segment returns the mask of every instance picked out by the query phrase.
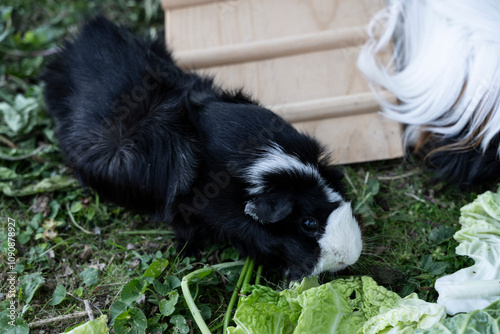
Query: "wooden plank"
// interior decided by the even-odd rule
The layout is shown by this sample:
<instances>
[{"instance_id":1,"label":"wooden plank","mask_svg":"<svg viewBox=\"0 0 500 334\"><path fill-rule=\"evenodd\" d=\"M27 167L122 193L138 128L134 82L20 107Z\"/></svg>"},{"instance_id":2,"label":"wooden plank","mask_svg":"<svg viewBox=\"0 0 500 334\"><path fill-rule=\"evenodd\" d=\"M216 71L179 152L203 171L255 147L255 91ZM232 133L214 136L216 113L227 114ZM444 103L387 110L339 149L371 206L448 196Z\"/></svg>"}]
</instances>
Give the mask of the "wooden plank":
<instances>
[{"instance_id":1,"label":"wooden plank","mask_svg":"<svg viewBox=\"0 0 500 334\"><path fill-rule=\"evenodd\" d=\"M404 152L401 143L401 125L385 118L381 115L376 113L371 114L353 115L349 116L315 121L294 123L294 126L300 131L311 134L327 146L332 153L332 157L335 163L348 163L397 158L403 156Z\"/></svg>"},{"instance_id":2,"label":"wooden plank","mask_svg":"<svg viewBox=\"0 0 500 334\"><path fill-rule=\"evenodd\" d=\"M339 48L343 48L362 44L366 41L367 35L365 34L366 28L363 26L360 27L348 28L291 36L249 42L194 50L180 51L175 52L175 57L181 67L193 69L241 63L288 56L293 55Z\"/></svg>"},{"instance_id":3,"label":"wooden plank","mask_svg":"<svg viewBox=\"0 0 500 334\"><path fill-rule=\"evenodd\" d=\"M172 49L176 51L197 50L208 48L260 41L290 36L295 36L326 31L332 31L352 27L366 26L372 16L384 6L385 0L227 0L209 3L204 5L179 8L167 11L167 40Z\"/></svg>"},{"instance_id":4,"label":"wooden plank","mask_svg":"<svg viewBox=\"0 0 500 334\"><path fill-rule=\"evenodd\" d=\"M332 97L323 99L311 100L294 103L272 106L269 108L277 113L290 122L299 122L329 118L342 117L353 115L376 112L380 110L380 106L376 98L372 92L349 95ZM382 92L381 96L392 103L396 102L396 98L389 92Z\"/></svg>"},{"instance_id":5,"label":"wooden plank","mask_svg":"<svg viewBox=\"0 0 500 334\"><path fill-rule=\"evenodd\" d=\"M359 51L366 38L364 27L375 13L384 7L385 0L214 0L163 0L166 5L166 30L167 42L179 64L185 68L194 70L203 75L213 76L216 84L229 89L243 88L248 93L295 125L298 129L312 134L334 151L336 163L348 163L400 157L404 154L401 139L401 125L385 119L377 113L379 108L365 80L359 72L356 63ZM393 101L394 97L386 96Z\"/></svg>"},{"instance_id":6,"label":"wooden plank","mask_svg":"<svg viewBox=\"0 0 500 334\"><path fill-rule=\"evenodd\" d=\"M255 97L264 105L268 106L299 103L306 101L371 92L367 83L359 73L356 64L357 55L360 47L349 47L339 49L316 52L254 62L221 66L198 70L199 73L214 76L216 83L230 89L243 87L246 92Z\"/></svg>"},{"instance_id":7,"label":"wooden plank","mask_svg":"<svg viewBox=\"0 0 500 334\"><path fill-rule=\"evenodd\" d=\"M165 11L168 10L176 9L184 7L207 4L215 2L228 1L226 0L162 0L162 7Z\"/></svg>"}]
</instances>

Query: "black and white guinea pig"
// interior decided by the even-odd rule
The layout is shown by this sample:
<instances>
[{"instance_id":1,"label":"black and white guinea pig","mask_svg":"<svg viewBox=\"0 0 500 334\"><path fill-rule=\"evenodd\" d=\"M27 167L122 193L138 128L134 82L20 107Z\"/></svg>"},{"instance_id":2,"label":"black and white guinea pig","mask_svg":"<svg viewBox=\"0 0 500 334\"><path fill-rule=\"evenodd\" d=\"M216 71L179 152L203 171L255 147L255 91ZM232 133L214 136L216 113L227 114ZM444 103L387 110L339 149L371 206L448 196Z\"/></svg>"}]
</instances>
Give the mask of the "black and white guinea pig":
<instances>
[{"instance_id":1,"label":"black and white guinea pig","mask_svg":"<svg viewBox=\"0 0 500 334\"><path fill-rule=\"evenodd\" d=\"M179 247L187 254L195 254L209 243L217 241L229 242L244 256L249 256L261 264L281 270L292 279L327 271L337 271L355 263L359 258L362 247L361 233L341 183L343 175L330 164L322 148L316 140L295 130L289 123L241 93L225 91L214 85L211 79L185 72L177 67L162 41L136 37L127 30L116 26L101 15L84 25L79 35L72 41L66 41L62 51L51 61L43 75L46 103L55 124L61 150L83 186L94 188L101 197L125 207L145 212L173 226Z\"/></svg>"}]
</instances>

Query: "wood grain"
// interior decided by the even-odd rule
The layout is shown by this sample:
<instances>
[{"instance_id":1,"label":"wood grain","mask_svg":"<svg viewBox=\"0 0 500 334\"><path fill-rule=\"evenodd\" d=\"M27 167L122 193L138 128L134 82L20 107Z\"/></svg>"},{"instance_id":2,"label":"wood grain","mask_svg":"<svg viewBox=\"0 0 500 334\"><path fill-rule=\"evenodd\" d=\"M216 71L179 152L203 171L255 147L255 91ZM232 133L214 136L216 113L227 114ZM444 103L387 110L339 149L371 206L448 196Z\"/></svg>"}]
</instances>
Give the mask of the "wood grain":
<instances>
[{"instance_id":1,"label":"wood grain","mask_svg":"<svg viewBox=\"0 0 500 334\"><path fill-rule=\"evenodd\" d=\"M376 113L370 114L354 115L327 119L316 121L293 123L298 130L315 136L320 142L327 143L329 148L333 152L332 157L335 163L339 163L369 161L397 158L402 156L401 147L401 132L399 128L394 126L394 122L387 119L381 115Z\"/></svg>"},{"instance_id":2,"label":"wood grain","mask_svg":"<svg viewBox=\"0 0 500 334\"><path fill-rule=\"evenodd\" d=\"M185 2L177 0L163 0L166 11L166 32L167 42L179 64L188 70L193 70L203 75L212 76L217 84L229 89L241 88L299 128L316 136L334 152L335 159L339 164L402 157L401 124L386 120L377 113L379 107L367 83L358 70L356 63L360 49L366 38L365 27L373 15L384 7L384 0L239 0L214 1L192 0Z\"/></svg>"},{"instance_id":3,"label":"wood grain","mask_svg":"<svg viewBox=\"0 0 500 334\"><path fill-rule=\"evenodd\" d=\"M224 0L163 0L162 2L162 6L165 11L179 8L205 4L223 1L226 1Z\"/></svg>"},{"instance_id":4,"label":"wood grain","mask_svg":"<svg viewBox=\"0 0 500 334\"><path fill-rule=\"evenodd\" d=\"M175 53L176 59L181 67L193 69L241 63L275 58L339 48L344 48L363 44L366 40L366 35L362 33L366 27L355 27L342 29L325 31L294 36L290 36L238 44L234 44L195 50L179 51Z\"/></svg>"},{"instance_id":5,"label":"wood grain","mask_svg":"<svg viewBox=\"0 0 500 334\"><path fill-rule=\"evenodd\" d=\"M310 100L294 103L271 106L269 107L274 111L290 122L298 122L348 116L362 114L377 112L380 108L378 101L372 92L362 93L342 96L338 96L314 100ZM388 92L385 92L380 95L392 103L396 102L396 98Z\"/></svg>"}]
</instances>

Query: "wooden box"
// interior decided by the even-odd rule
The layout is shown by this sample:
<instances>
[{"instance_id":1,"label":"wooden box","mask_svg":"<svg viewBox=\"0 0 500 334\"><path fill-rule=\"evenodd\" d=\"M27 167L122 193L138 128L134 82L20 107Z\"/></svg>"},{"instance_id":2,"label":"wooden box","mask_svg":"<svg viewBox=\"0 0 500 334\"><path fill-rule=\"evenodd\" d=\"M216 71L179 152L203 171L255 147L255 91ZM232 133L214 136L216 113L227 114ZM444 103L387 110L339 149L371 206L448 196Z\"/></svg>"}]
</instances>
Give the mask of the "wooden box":
<instances>
[{"instance_id":1,"label":"wooden box","mask_svg":"<svg viewBox=\"0 0 500 334\"><path fill-rule=\"evenodd\" d=\"M224 87L233 88L242 87L262 104L281 115L299 129L312 134L333 151L333 158L335 163L349 163L402 157L401 125L384 118L378 113L379 107L367 84L357 68L356 63L359 51L366 39L366 26L373 15L384 6L383 0L195 0L162 0L166 16L166 34L167 42L181 67L215 76L216 82Z\"/></svg>"}]
</instances>

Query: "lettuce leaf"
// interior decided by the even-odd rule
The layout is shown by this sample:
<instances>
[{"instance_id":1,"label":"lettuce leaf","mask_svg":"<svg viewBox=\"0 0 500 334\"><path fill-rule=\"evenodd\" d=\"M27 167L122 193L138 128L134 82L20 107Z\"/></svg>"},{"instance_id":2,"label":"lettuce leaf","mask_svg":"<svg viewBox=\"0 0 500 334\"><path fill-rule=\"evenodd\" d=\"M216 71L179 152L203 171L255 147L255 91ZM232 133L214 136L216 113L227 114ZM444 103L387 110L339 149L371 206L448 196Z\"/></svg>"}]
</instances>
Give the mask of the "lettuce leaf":
<instances>
[{"instance_id":1,"label":"lettuce leaf","mask_svg":"<svg viewBox=\"0 0 500 334\"><path fill-rule=\"evenodd\" d=\"M380 286L370 277L364 276L336 280L322 285L318 284L316 278L305 279L301 284L296 284L289 289L278 292L264 286L250 286L245 289L245 293L251 293L241 299L234 317L237 327L231 327L227 330L229 334L291 334L344 333L348 334L357 333L404 333L403 329L410 333L417 328L428 328L445 317L444 307L420 300L414 295L403 299L395 293Z\"/></svg>"},{"instance_id":2,"label":"lettuce leaf","mask_svg":"<svg viewBox=\"0 0 500 334\"><path fill-rule=\"evenodd\" d=\"M486 307L500 298L500 192L494 193L489 191L477 197L472 203L462 207L459 221L461 228L453 237L460 243L456 250L457 254L471 257L476 262L473 266L462 269L452 274L437 279L435 287L439 294L438 303L445 306L448 314L452 315L462 312L469 312Z\"/></svg>"},{"instance_id":3,"label":"lettuce leaf","mask_svg":"<svg viewBox=\"0 0 500 334\"><path fill-rule=\"evenodd\" d=\"M332 284L325 284L313 289L310 289L302 293L297 297L297 301L302 309L302 311L298 320L298 324L293 333L355 333L358 328L360 328L365 320L361 310L354 311L354 308L349 303L349 295L359 289L359 279L358 282L345 282L344 290L339 289Z\"/></svg>"},{"instance_id":4,"label":"lettuce leaf","mask_svg":"<svg viewBox=\"0 0 500 334\"><path fill-rule=\"evenodd\" d=\"M478 310L465 314L459 314L453 317L448 318L436 324L425 330L416 330L414 334L474 334L478 333L485 334L500 334L500 300L498 300L482 310Z\"/></svg>"},{"instance_id":5,"label":"lettuce leaf","mask_svg":"<svg viewBox=\"0 0 500 334\"><path fill-rule=\"evenodd\" d=\"M106 324L107 320L107 315L103 315L91 321L89 321L75 328L68 332L65 332L65 334L106 334L110 331Z\"/></svg>"},{"instance_id":6,"label":"lettuce leaf","mask_svg":"<svg viewBox=\"0 0 500 334\"><path fill-rule=\"evenodd\" d=\"M296 319L298 315L294 315L294 310L289 305L286 298L276 291L268 287L267 286L246 286L241 293L245 294L249 294L248 297L243 297L238 306L234 319L235 323L239 326L236 328L228 328L228 333L233 334L268 333L285 334L293 333L293 324L291 318Z\"/></svg>"},{"instance_id":7,"label":"lettuce leaf","mask_svg":"<svg viewBox=\"0 0 500 334\"><path fill-rule=\"evenodd\" d=\"M411 334L417 329L424 329L429 328L446 317L445 308L436 304L426 302L417 298L417 294L412 294L397 301L398 306L383 313L376 315L368 320L364 325L361 333L368 334L380 333L393 334Z\"/></svg>"}]
</instances>

